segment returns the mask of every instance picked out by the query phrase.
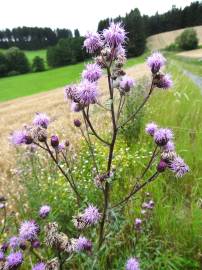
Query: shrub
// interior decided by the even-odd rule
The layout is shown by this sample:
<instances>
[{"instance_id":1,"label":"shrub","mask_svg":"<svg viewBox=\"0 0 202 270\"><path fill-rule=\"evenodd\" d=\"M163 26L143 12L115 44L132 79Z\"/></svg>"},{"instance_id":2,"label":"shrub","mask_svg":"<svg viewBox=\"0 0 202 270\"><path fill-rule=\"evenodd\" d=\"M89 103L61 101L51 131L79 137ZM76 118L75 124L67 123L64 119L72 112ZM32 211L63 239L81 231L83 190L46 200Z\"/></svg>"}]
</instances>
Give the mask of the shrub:
<instances>
[{"instance_id":1,"label":"shrub","mask_svg":"<svg viewBox=\"0 0 202 270\"><path fill-rule=\"evenodd\" d=\"M33 60L32 66L32 70L35 72L40 72L45 70L45 68L44 59L38 56L36 56Z\"/></svg>"},{"instance_id":2,"label":"shrub","mask_svg":"<svg viewBox=\"0 0 202 270\"><path fill-rule=\"evenodd\" d=\"M6 75L8 71L8 62L4 54L0 52L0 77L6 76Z\"/></svg>"},{"instance_id":3,"label":"shrub","mask_svg":"<svg viewBox=\"0 0 202 270\"><path fill-rule=\"evenodd\" d=\"M13 47L9 49L8 49L5 55L8 62L8 67L9 71L13 71L17 72L21 74L26 73L30 71L30 68L28 60L24 52L17 48L17 47Z\"/></svg>"},{"instance_id":4,"label":"shrub","mask_svg":"<svg viewBox=\"0 0 202 270\"><path fill-rule=\"evenodd\" d=\"M180 36L176 38L176 43L179 48L183 50L189 50L196 49L198 45L198 39L196 31L193 29L185 29Z\"/></svg>"}]
</instances>

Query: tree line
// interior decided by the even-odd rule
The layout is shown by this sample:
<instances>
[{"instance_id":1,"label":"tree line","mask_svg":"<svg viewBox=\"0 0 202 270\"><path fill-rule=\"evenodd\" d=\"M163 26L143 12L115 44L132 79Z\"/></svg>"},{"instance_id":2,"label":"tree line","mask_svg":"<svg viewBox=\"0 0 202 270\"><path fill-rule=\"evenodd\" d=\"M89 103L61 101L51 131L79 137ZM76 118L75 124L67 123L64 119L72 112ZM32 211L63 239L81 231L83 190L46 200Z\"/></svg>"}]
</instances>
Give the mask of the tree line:
<instances>
[{"instance_id":1,"label":"tree line","mask_svg":"<svg viewBox=\"0 0 202 270\"><path fill-rule=\"evenodd\" d=\"M2 30L0 32L0 48L2 48L6 49L12 47L17 47L24 50L35 50L47 48L49 46L51 46L56 45L59 40L63 38L72 38L73 34L71 30L67 29L60 29L52 30L51 28L31 27L27 27L23 26L25 27L19 27L11 29L13 30L8 29ZM77 28L74 32L74 36L76 37L80 36L80 34L78 29Z\"/></svg>"}]
</instances>

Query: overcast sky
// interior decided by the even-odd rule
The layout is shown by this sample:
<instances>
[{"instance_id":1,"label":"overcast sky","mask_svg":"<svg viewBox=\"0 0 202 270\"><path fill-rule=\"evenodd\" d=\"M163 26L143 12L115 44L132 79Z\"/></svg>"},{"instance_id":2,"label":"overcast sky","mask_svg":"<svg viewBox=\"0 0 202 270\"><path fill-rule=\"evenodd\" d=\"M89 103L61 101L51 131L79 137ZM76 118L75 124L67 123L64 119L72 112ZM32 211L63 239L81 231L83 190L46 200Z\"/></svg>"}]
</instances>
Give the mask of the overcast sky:
<instances>
[{"instance_id":1,"label":"overcast sky","mask_svg":"<svg viewBox=\"0 0 202 270\"><path fill-rule=\"evenodd\" d=\"M142 14L146 14L151 15L157 12L162 13L170 9L174 4L178 7L183 7L189 4L195 0L128 0L65 0L0 0L1 11L0 20L0 29L11 28L19 26L36 26L56 28L68 28L72 30L78 28L83 35L88 30L93 31L97 29L97 25L100 19L111 17L113 18L119 15L123 16L132 9L138 7Z\"/></svg>"}]
</instances>

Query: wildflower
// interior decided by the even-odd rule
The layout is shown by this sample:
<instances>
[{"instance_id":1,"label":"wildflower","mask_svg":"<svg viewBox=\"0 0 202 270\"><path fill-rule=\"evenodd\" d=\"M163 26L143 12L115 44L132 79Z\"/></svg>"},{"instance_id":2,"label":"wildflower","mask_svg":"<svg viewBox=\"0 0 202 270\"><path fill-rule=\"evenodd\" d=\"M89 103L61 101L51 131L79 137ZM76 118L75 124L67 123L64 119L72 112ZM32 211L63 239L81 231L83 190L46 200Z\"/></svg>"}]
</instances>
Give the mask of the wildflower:
<instances>
[{"instance_id":1,"label":"wildflower","mask_svg":"<svg viewBox=\"0 0 202 270\"><path fill-rule=\"evenodd\" d=\"M79 103L80 103L87 106L88 105L93 104L97 102L98 91L98 87L96 83L94 82L90 82L87 80L85 80L81 82L78 87L78 97Z\"/></svg>"},{"instance_id":2,"label":"wildflower","mask_svg":"<svg viewBox=\"0 0 202 270\"><path fill-rule=\"evenodd\" d=\"M126 76L123 76L120 82L120 86L121 90L126 91L124 92L129 92L132 87L133 89L135 82L134 84L134 80L131 78L125 75Z\"/></svg>"},{"instance_id":3,"label":"wildflower","mask_svg":"<svg viewBox=\"0 0 202 270\"><path fill-rule=\"evenodd\" d=\"M72 102L71 105L71 109L73 112L77 112L81 111L82 107L81 104L74 102Z\"/></svg>"},{"instance_id":4,"label":"wildflower","mask_svg":"<svg viewBox=\"0 0 202 270\"><path fill-rule=\"evenodd\" d=\"M136 230L140 230L141 229L142 221L140 218L136 218L135 221L135 228Z\"/></svg>"},{"instance_id":5,"label":"wildflower","mask_svg":"<svg viewBox=\"0 0 202 270\"><path fill-rule=\"evenodd\" d=\"M161 128L157 130L154 134L154 139L157 145L160 146L164 146L169 142L167 141L172 140L173 136L173 134L171 130L166 128L167 129Z\"/></svg>"},{"instance_id":6,"label":"wildflower","mask_svg":"<svg viewBox=\"0 0 202 270\"><path fill-rule=\"evenodd\" d=\"M177 156L171 161L170 165L169 163L169 168L174 172L176 177L181 177L188 172L189 172L189 168L188 166L181 157Z\"/></svg>"},{"instance_id":7,"label":"wildflower","mask_svg":"<svg viewBox=\"0 0 202 270\"><path fill-rule=\"evenodd\" d=\"M29 241L36 239L39 232L39 227L36 223L36 222L32 220L30 221L24 221L21 225L19 230L19 234L20 238L24 239L25 240L31 240Z\"/></svg>"},{"instance_id":8,"label":"wildflower","mask_svg":"<svg viewBox=\"0 0 202 270\"><path fill-rule=\"evenodd\" d=\"M93 205L89 205L84 211L84 213L82 215L83 219L86 223L90 225L95 224L98 222L101 216L98 209L94 206Z\"/></svg>"},{"instance_id":9,"label":"wildflower","mask_svg":"<svg viewBox=\"0 0 202 270\"><path fill-rule=\"evenodd\" d=\"M77 100L77 94L78 90L77 85L70 85L66 87L65 90L65 98L68 99L73 100L75 103Z\"/></svg>"},{"instance_id":10,"label":"wildflower","mask_svg":"<svg viewBox=\"0 0 202 270\"><path fill-rule=\"evenodd\" d=\"M150 210L154 208L154 204L153 200L148 201L150 202L145 202L142 204L142 208L145 209L150 209Z\"/></svg>"},{"instance_id":11,"label":"wildflower","mask_svg":"<svg viewBox=\"0 0 202 270\"><path fill-rule=\"evenodd\" d=\"M59 260L57 257L47 262L46 265L45 270L58 270L60 266L59 261Z\"/></svg>"},{"instance_id":12,"label":"wildflower","mask_svg":"<svg viewBox=\"0 0 202 270\"><path fill-rule=\"evenodd\" d=\"M81 121L79 119L75 119L74 122L75 127L80 127L81 125Z\"/></svg>"},{"instance_id":13,"label":"wildflower","mask_svg":"<svg viewBox=\"0 0 202 270\"><path fill-rule=\"evenodd\" d=\"M159 88L168 89L172 87L173 83L173 82L170 75L168 74L164 75L160 75L158 80L156 81L155 86Z\"/></svg>"},{"instance_id":14,"label":"wildflower","mask_svg":"<svg viewBox=\"0 0 202 270\"><path fill-rule=\"evenodd\" d=\"M17 145L26 144L30 144L34 141L33 140L29 133L25 130L20 130L13 132L13 133L10 138L12 143L12 144Z\"/></svg>"},{"instance_id":15,"label":"wildflower","mask_svg":"<svg viewBox=\"0 0 202 270\"><path fill-rule=\"evenodd\" d=\"M131 258L127 261L126 266L126 270L140 270L139 264L138 260L134 257L132 258Z\"/></svg>"},{"instance_id":16,"label":"wildflower","mask_svg":"<svg viewBox=\"0 0 202 270\"><path fill-rule=\"evenodd\" d=\"M4 259L4 252L0 251L0 261L3 261Z\"/></svg>"},{"instance_id":17,"label":"wildflower","mask_svg":"<svg viewBox=\"0 0 202 270\"><path fill-rule=\"evenodd\" d=\"M153 122L149 123L146 125L145 131L150 135L153 136L155 132L156 132L158 127L157 124L156 124Z\"/></svg>"},{"instance_id":18,"label":"wildflower","mask_svg":"<svg viewBox=\"0 0 202 270\"><path fill-rule=\"evenodd\" d=\"M31 244L32 248L36 248L35 249L40 247L40 245L41 245L39 240L35 239L32 241L31 240Z\"/></svg>"},{"instance_id":19,"label":"wildflower","mask_svg":"<svg viewBox=\"0 0 202 270\"><path fill-rule=\"evenodd\" d=\"M52 247L56 245L57 243L57 237L59 232L58 231L58 224L55 222L51 223L48 223L45 227L44 229L45 233L45 241L47 245L48 246Z\"/></svg>"},{"instance_id":20,"label":"wildflower","mask_svg":"<svg viewBox=\"0 0 202 270\"><path fill-rule=\"evenodd\" d=\"M46 266L43 262L42 262L35 264L32 268L32 270L45 270Z\"/></svg>"},{"instance_id":21,"label":"wildflower","mask_svg":"<svg viewBox=\"0 0 202 270\"><path fill-rule=\"evenodd\" d=\"M51 207L48 205L44 205L40 208L39 212L39 216L42 218L46 218L49 214L51 210Z\"/></svg>"},{"instance_id":22,"label":"wildflower","mask_svg":"<svg viewBox=\"0 0 202 270\"><path fill-rule=\"evenodd\" d=\"M164 151L166 151L170 152L175 150L175 146L173 142L174 141L168 141L167 143L163 148Z\"/></svg>"},{"instance_id":23,"label":"wildflower","mask_svg":"<svg viewBox=\"0 0 202 270\"><path fill-rule=\"evenodd\" d=\"M23 262L23 256L21 252L12 252L14 253L9 253L11 254L7 256L6 259L6 266L7 268L5 269L13 270L17 269Z\"/></svg>"},{"instance_id":24,"label":"wildflower","mask_svg":"<svg viewBox=\"0 0 202 270\"><path fill-rule=\"evenodd\" d=\"M82 78L92 82L97 81L102 75L102 71L100 67L100 66L95 63L94 64L90 64L86 65L86 69L84 70L82 74Z\"/></svg>"},{"instance_id":25,"label":"wildflower","mask_svg":"<svg viewBox=\"0 0 202 270\"><path fill-rule=\"evenodd\" d=\"M102 46L103 45L99 34L97 33L87 32L86 36L85 34L84 47L85 47L87 52L90 53L94 53L98 51Z\"/></svg>"},{"instance_id":26,"label":"wildflower","mask_svg":"<svg viewBox=\"0 0 202 270\"><path fill-rule=\"evenodd\" d=\"M78 239L74 239L73 249L78 252L83 251L91 251L92 247L92 242L85 237L80 236Z\"/></svg>"},{"instance_id":27,"label":"wildflower","mask_svg":"<svg viewBox=\"0 0 202 270\"><path fill-rule=\"evenodd\" d=\"M157 166L157 171L160 172L164 172L168 165L164 160L160 160L159 164Z\"/></svg>"},{"instance_id":28,"label":"wildflower","mask_svg":"<svg viewBox=\"0 0 202 270\"><path fill-rule=\"evenodd\" d=\"M160 68L165 65L166 61L166 60L161 53L157 52L155 52L150 56L149 56L147 60L147 64L150 68L152 73L154 74L158 72L159 72Z\"/></svg>"},{"instance_id":29,"label":"wildflower","mask_svg":"<svg viewBox=\"0 0 202 270\"><path fill-rule=\"evenodd\" d=\"M6 252L9 246L9 244L5 242L5 243L2 244L0 249L2 252Z\"/></svg>"},{"instance_id":30,"label":"wildflower","mask_svg":"<svg viewBox=\"0 0 202 270\"><path fill-rule=\"evenodd\" d=\"M50 118L44 113L36 113L36 115L33 121L33 124L36 126L40 126L46 129L48 126L50 122Z\"/></svg>"},{"instance_id":31,"label":"wildflower","mask_svg":"<svg viewBox=\"0 0 202 270\"><path fill-rule=\"evenodd\" d=\"M59 143L59 139L58 136L54 135L52 135L51 138L51 146L54 148L58 147Z\"/></svg>"},{"instance_id":32,"label":"wildflower","mask_svg":"<svg viewBox=\"0 0 202 270\"><path fill-rule=\"evenodd\" d=\"M126 38L126 33L120 22L116 23L112 22L111 23L108 29L104 29L103 32L103 36L105 40L106 43L110 45L110 46L114 48L124 43Z\"/></svg>"},{"instance_id":33,"label":"wildflower","mask_svg":"<svg viewBox=\"0 0 202 270\"><path fill-rule=\"evenodd\" d=\"M20 241L19 237L14 236L10 238L9 242L9 246L13 249L15 249L19 247Z\"/></svg>"}]
</instances>

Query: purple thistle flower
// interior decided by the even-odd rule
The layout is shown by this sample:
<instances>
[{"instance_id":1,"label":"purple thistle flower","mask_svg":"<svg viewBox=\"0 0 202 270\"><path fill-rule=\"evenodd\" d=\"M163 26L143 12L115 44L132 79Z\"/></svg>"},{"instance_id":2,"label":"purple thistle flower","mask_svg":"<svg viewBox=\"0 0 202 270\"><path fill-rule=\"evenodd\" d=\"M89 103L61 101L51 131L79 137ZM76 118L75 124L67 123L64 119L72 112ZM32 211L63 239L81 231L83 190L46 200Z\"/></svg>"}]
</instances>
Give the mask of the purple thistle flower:
<instances>
[{"instance_id":1,"label":"purple thistle flower","mask_svg":"<svg viewBox=\"0 0 202 270\"><path fill-rule=\"evenodd\" d=\"M75 101L73 102L77 102L77 97L78 89L77 85L68 85L67 87L66 85L65 92L65 99L69 99Z\"/></svg>"},{"instance_id":2,"label":"purple thistle flower","mask_svg":"<svg viewBox=\"0 0 202 270\"><path fill-rule=\"evenodd\" d=\"M59 144L57 149L59 153L60 152L62 151L65 150L65 142L64 144L63 142Z\"/></svg>"},{"instance_id":3,"label":"purple thistle flower","mask_svg":"<svg viewBox=\"0 0 202 270\"><path fill-rule=\"evenodd\" d=\"M147 64L150 68L152 72L152 73L156 74L155 73L159 72L160 68L165 65L166 61L166 60L161 53L158 52L154 52L151 56L149 56L147 60Z\"/></svg>"},{"instance_id":4,"label":"purple thistle flower","mask_svg":"<svg viewBox=\"0 0 202 270\"><path fill-rule=\"evenodd\" d=\"M83 80L78 86L78 99L80 104L86 105L93 104L97 102L98 91L98 87L96 83L94 82L90 82L87 80Z\"/></svg>"},{"instance_id":5,"label":"purple thistle flower","mask_svg":"<svg viewBox=\"0 0 202 270\"><path fill-rule=\"evenodd\" d=\"M97 81L102 75L102 70L99 65L98 66L95 62L94 64L88 64L87 63L86 68L82 73L82 78L92 82Z\"/></svg>"},{"instance_id":6,"label":"purple thistle flower","mask_svg":"<svg viewBox=\"0 0 202 270\"><path fill-rule=\"evenodd\" d=\"M112 22L111 23L108 29L104 29L103 32L103 36L105 40L106 43L110 45L110 46L114 48L124 43L126 38L126 33L120 22L116 23Z\"/></svg>"},{"instance_id":7,"label":"purple thistle flower","mask_svg":"<svg viewBox=\"0 0 202 270\"><path fill-rule=\"evenodd\" d=\"M174 158L169 165L169 168L174 172L176 177L181 177L188 172L189 172L189 167L184 161L181 157L178 156Z\"/></svg>"},{"instance_id":8,"label":"purple thistle flower","mask_svg":"<svg viewBox=\"0 0 202 270\"><path fill-rule=\"evenodd\" d=\"M1 246L1 249L0 249L2 252L6 252L9 246L9 244L5 242L5 244L4 242Z\"/></svg>"},{"instance_id":9,"label":"purple thistle flower","mask_svg":"<svg viewBox=\"0 0 202 270\"><path fill-rule=\"evenodd\" d=\"M98 209L94 206L93 205L89 205L84 211L84 213L82 215L83 220L88 224L90 225L92 224L96 224L99 220L101 216L101 214L100 214Z\"/></svg>"},{"instance_id":10,"label":"purple thistle flower","mask_svg":"<svg viewBox=\"0 0 202 270\"><path fill-rule=\"evenodd\" d=\"M38 239L34 239L36 240L31 241L31 244L32 248L36 248L35 249L39 248L41 244L39 240Z\"/></svg>"},{"instance_id":11,"label":"purple thistle flower","mask_svg":"<svg viewBox=\"0 0 202 270\"><path fill-rule=\"evenodd\" d=\"M136 218L135 221L135 228L136 230L140 230L141 229L142 221L140 218Z\"/></svg>"},{"instance_id":12,"label":"purple thistle flower","mask_svg":"<svg viewBox=\"0 0 202 270\"><path fill-rule=\"evenodd\" d=\"M168 165L164 160L160 160L159 164L157 166L157 171L160 172L160 173L165 171L165 170L168 166Z\"/></svg>"},{"instance_id":13,"label":"purple thistle flower","mask_svg":"<svg viewBox=\"0 0 202 270\"><path fill-rule=\"evenodd\" d=\"M3 261L5 256L4 253L5 252L0 251L0 261Z\"/></svg>"},{"instance_id":14,"label":"purple thistle flower","mask_svg":"<svg viewBox=\"0 0 202 270\"><path fill-rule=\"evenodd\" d=\"M150 135L153 136L155 132L156 132L158 128L157 124L156 124L153 122L149 123L146 125L145 131Z\"/></svg>"},{"instance_id":15,"label":"purple thistle flower","mask_svg":"<svg viewBox=\"0 0 202 270\"><path fill-rule=\"evenodd\" d=\"M36 113L35 118L34 116L33 124L36 126L40 126L44 128L47 128L50 122L50 118L44 113Z\"/></svg>"},{"instance_id":16,"label":"purple thistle flower","mask_svg":"<svg viewBox=\"0 0 202 270\"><path fill-rule=\"evenodd\" d=\"M19 130L14 132L13 132L10 138L12 144L17 145L19 145L27 143L28 134L26 130Z\"/></svg>"},{"instance_id":17,"label":"purple thistle flower","mask_svg":"<svg viewBox=\"0 0 202 270\"><path fill-rule=\"evenodd\" d=\"M158 88L168 89L172 87L173 83L173 82L170 75L168 74L160 76L160 78L156 85Z\"/></svg>"},{"instance_id":18,"label":"purple thistle flower","mask_svg":"<svg viewBox=\"0 0 202 270\"><path fill-rule=\"evenodd\" d=\"M45 270L46 265L42 262L35 264L32 268L32 270Z\"/></svg>"},{"instance_id":19,"label":"purple thistle flower","mask_svg":"<svg viewBox=\"0 0 202 270\"><path fill-rule=\"evenodd\" d=\"M114 58L125 58L126 56L126 52L125 48L121 45L119 45L115 50L114 56L116 57Z\"/></svg>"},{"instance_id":20,"label":"purple thistle flower","mask_svg":"<svg viewBox=\"0 0 202 270\"><path fill-rule=\"evenodd\" d=\"M85 47L87 52L90 53L95 53L97 51L101 48L103 44L101 40L100 35L97 33L87 32L86 36L85 34L84 47Z\"/></svg>"},{"instance_id":21,"label":"purple thistle flower","mask_svg":"<svg viewBox=\"0 0 202 270\"><path fill-rule=\"evenodd\" d=\"M30 221L25 221L22 223L21 224L19 231L19 236L24 240L28 240L30 241L36 239L39 232L39 227L36 223L36 222L32 220Z\"/></svg>"},{"instance_id":22,"label":"purple thistle flower","mask_svg":"<svg viewBox=\"0 0 202 270\"><path fill-rule=\"evenodd\" d=\"M133 88L135 84L134 80L131 78L125 75L126 76L123 76L120 82L120 86L121 90L126 91L124 92L129 92L131 88Z\"/></svg>"},{"instance_id":23,"label":"purple thistle flower","mask_svg":"<svg viewBox=\"0 0 202 270\"><path fill-rule=\"evenodd\" d=\"M51 138L51 146L54 148L58 147L59 143L59 139L57 135L52 135Z\"/></svg>"},{"instance_id":24,"label":"purple thistle flower","mask_svg":"<svg viewBox=\"0 0 202 270\"><path fill-rule=\"evenodd\" d=\"M168 141L168 143L163 147L164 151L174 151L175 150L175 146L173 141Z\"/></svg>"},{"instance_id":25,"label":"purple thistle flower","mask_svg":"<svg viewBox=\"0 0 202 270\"><path fill-rule=\"evenodd\" d=\"M44 205L40 208L39 212L39 216L42 218L46 218L49 214L51 210L51 207L48 205Z\"/></svg>"},{"instance_id":26,"label":"purple thistle flower","mask_svg":"<svg viewBox=\"0 0 202 270\"><path fill-rule=\"evenodd\" d=\"M7 268L5 269L14 270L18 268L16 267L19 267L23 262L23 256L21 252L15 252L13 253L9 253L11 254L7 256L6 261L6 266Z\"/></svg>"},{"instance_id":27,"label":"purple thistle flower","mask_svg":"<svg viewBox=\"0 0 202 270\"><path fill-rule=\"evenodd\" d=\"M126 270L140 270L139 264L138 260L134 257L132 258L131 258L127 261L126 266Z\"/></svg>"},{"instance_id":28,"label":"purple thistle flower","mask_svg":"<svg viewBox=\"0 0 202 270\"><path fill-rule=\"evenodd\" d=\"M81 236L77 239L75 239L74 247L75 251L79 252L82 251L91 251L92 247L92 242L85 237Z\"/></svg>"},{"instance_id":29,"label":"purple thistle flower","mask_svg":"<svg viewBox=\"0 0 202 270\"><path fill-rule=\"evenodd\" d=\"M168 141L173 139L173 134L171 130L166 128L167 129L161 128L157 130L154 134L154 139L157 145L160 146L165 146L168 142Z\"/></svg>"},{"instance_id":30,"label":"purple thistle flower","mask_svg":"<svg viewBox=\"0 0 202 270\"><path fill-rule=\"evenodd\" d=\"M17 249L18 248L20 244L20 240L19 237L15 236L14 236L10 238L9 241L9 246L13 249Z\"/></svg>"},{"instance_id":31,"label":"purple thistle flower","mask_svg":"<svg viewBox=\"0 0 202 270\"><path fill-rule=\"evenodd\" d=\"M81 111L82 107L79 103L73 102L71 104L71 111L76 112L77 112Z\"/></svg>"}]
</instances>

